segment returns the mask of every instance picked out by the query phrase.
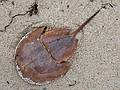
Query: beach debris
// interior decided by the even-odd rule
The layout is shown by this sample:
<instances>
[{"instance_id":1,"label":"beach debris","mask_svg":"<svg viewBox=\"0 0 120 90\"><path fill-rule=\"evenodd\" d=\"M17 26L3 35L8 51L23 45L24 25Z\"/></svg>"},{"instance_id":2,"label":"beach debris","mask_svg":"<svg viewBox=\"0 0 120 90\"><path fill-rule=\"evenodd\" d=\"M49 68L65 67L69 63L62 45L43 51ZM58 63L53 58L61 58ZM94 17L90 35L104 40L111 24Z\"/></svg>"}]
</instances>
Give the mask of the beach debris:
<instances>
[{"instance_id":1,"label":"beach debris","mask_svg":"<svg viewBox=\"0 0 120 90\"><path fill-rule=\"evenodd\" d=\"M36 0L31 6L28 11L27 11L24 13L20 13L15 15L11 17L10 21L6 26L5 25L3 30L0 30L0 32L6 32L7 27L9 27L12 23L14 19L15 18L19 16L23 16L27 14L30 16L38 14L38 6ZM12 4L14 5L13 1ZM11 13L10 11L9 15Z\"/></svg>"}]
</instances>

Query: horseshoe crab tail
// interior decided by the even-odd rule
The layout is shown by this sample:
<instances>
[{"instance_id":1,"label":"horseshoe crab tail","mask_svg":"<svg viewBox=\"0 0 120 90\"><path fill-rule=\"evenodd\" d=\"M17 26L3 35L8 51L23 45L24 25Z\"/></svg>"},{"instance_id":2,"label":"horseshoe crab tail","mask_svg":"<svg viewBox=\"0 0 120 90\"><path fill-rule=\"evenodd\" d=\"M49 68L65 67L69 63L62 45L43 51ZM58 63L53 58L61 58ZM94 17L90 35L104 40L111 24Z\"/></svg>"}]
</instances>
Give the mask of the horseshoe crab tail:
<instances>
[{"instance_id":1,"label":"horseshoe crab tail","mask_svg":"<svg viewBox=\"0 0 120 90\"><path fill-rule=\"evenodd\" d=\"M75 37L77 34L79 32L92 20L100 11L102 8L101 8L96 12L89 18L83 23L73 32L70 34L73 35Z\"/></svg>"}]
</instances>

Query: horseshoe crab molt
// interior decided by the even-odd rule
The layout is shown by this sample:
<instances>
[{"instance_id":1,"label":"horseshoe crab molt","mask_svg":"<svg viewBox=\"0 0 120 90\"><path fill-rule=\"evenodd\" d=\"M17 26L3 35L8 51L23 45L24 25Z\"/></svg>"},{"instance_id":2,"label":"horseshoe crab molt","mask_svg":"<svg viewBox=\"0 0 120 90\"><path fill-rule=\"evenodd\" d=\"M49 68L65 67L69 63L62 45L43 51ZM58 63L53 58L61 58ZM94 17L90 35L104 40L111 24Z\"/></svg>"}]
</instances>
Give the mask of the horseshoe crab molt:
<instances>
[{"instance_id":1,"label":"horseshoe crab molt","mask_svg":"<svg viewBox=\"0 0 120 90\"><path fill-rule=\"evenodd\" d=\"M60 76L64 76L69 69L70 68L70 64L68 61L71 56L73 56L74 53L77 47L78 39L76 39L76 36L85 26L90 21L99 13L101 9L100 9L96 12L82 24L73 32L70 32L71 30L65 28L51 27L44 26L40 27L36 27L33 31L25 35L20 41L16 48L15 59L16 64L18 73L22 78L23 79L29 83L32 84L40 85L42 83L47 81L51 81L56 79L60 77ZM47 32L46 30L47 28Z\"/></svg>"}]
</instances>

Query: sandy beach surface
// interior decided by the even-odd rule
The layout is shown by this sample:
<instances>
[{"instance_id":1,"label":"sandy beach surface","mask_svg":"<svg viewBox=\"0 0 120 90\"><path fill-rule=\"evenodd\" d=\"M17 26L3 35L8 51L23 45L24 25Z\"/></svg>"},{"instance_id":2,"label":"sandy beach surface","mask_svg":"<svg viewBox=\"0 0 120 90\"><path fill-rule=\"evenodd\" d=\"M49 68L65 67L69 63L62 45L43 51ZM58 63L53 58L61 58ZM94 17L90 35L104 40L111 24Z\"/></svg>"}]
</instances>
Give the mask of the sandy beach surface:
<instances>
[{"instance_id":1,"label":"sandy beach surface","mask_svg":"<svg viewBox=\"0 0 120 90\"><path fill-rule=\"evenodd\" d=\"M38 8L39 12L38 15L34 15L30 16L28 14L24 15L16 16L8 27L6 27L6 32L0 32L0 90L120 90L120 0L37 0ZM72 65L69 70L65 76L49 84L38 86L29 84L23 81L19 76L16 70L14 57L15 53L15 48L20 39L24 36L26 32L30 31L28 27L32 24L37 25L48 25L62 27L69 27L73 31L83 22L100 8L102 4L106 3L111 3L111 5L106 6L106 9L102 9L98 15L84 28L84 34L80 32L77 36L79 40L78 47L75 55L71 60ZM35 1L33 0L0 0L0 30L4 30L5 26L9 23L14 15L20 14L24 14L31 6Z\"/></svg>"}]
</instances>

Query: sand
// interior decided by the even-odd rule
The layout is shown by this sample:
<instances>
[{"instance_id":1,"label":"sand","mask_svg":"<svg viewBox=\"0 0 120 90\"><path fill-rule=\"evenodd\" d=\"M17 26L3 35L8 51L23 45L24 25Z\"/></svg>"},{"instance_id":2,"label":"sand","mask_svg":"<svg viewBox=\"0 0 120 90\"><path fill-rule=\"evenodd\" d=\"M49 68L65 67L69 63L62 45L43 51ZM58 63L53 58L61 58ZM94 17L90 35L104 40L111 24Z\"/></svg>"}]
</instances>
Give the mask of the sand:
<instances>
[{"instance_id":1,"label":"sand","mask_svg":"<svg viewBox=\"0 0 120 90\"><path fill-rule=\"evenodd\" d=\"M6 32L0 32L0 90L120 90L120 29L119 31L120 25L120 0L93 0L93 2L90 2L90 0L38 0L38 7L39 13L38 15L34 15L30 17L29 15L19 16L15 18L14 19L10 26L6 28ZM35 24L37 21L37 25L47 25L63 27L67 27L71 28L71 32L72 31L78 27L77 25L83 22L100 8L102 3L112 3L113 7L107 6L106 9L102 9L98 15L84 28L84 34L80 32L77 36L78 40L79 38L79 43L78 48L75 55L71 60L72 65L70 69L67 74L63 77L49 84L45 85L38 86L34 85L31 85L23 81L19 76L16 70L15 63L14 54L15 56L15 48L20 39L24 34L27 30L26 28L32 24ZM25 13L34 1L35 0L0 0L0 30L3 30L6 25L10 22L12 16L13 16L19 13Z\"/></svg>"}]
</instances>

